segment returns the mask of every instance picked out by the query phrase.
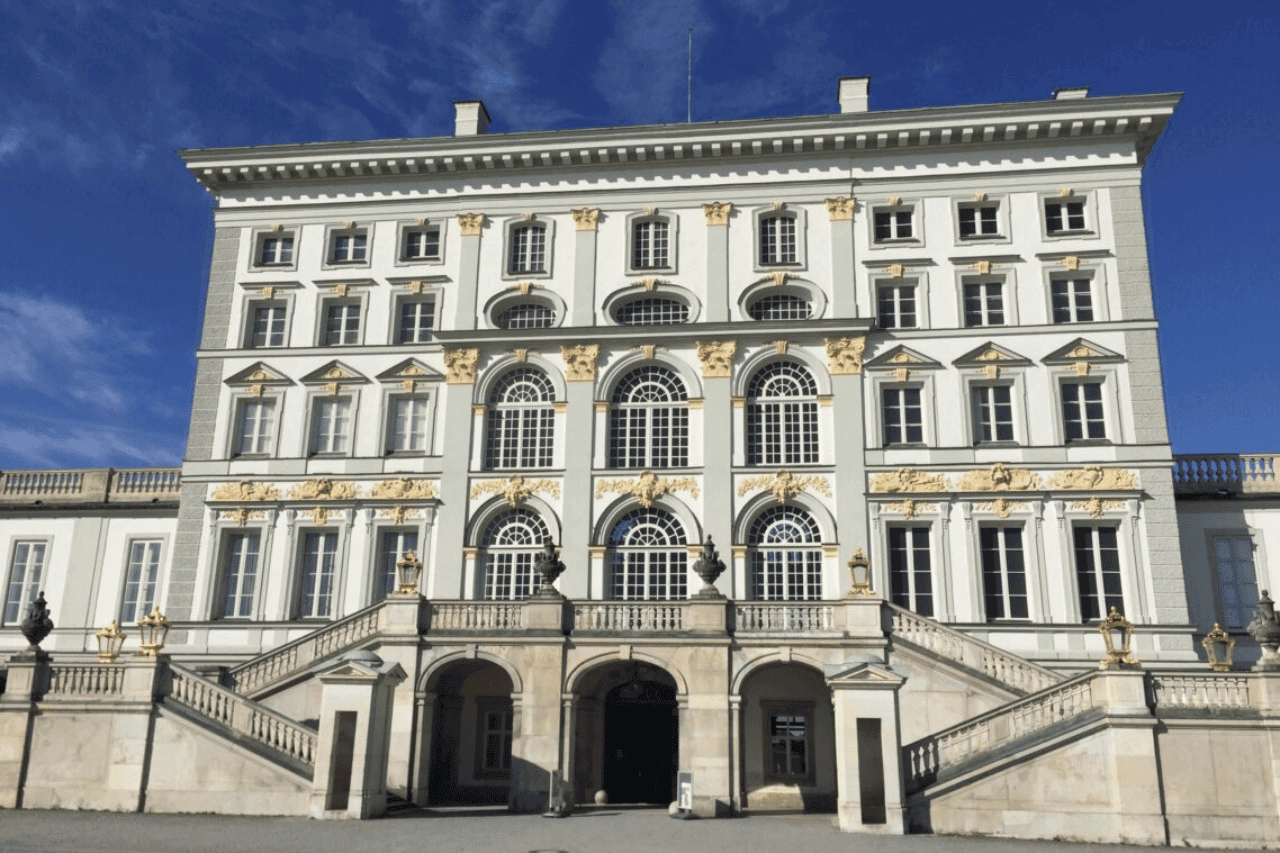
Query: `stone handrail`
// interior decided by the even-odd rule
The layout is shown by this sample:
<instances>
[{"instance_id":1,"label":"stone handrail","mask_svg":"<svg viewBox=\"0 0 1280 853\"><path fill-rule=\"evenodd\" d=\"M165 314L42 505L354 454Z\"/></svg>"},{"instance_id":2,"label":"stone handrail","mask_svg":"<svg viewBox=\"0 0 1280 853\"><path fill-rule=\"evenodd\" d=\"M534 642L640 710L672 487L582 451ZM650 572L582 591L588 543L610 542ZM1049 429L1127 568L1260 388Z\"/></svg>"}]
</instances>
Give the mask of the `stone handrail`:
<instances>
[{"instance_id":1,"label":"stone handrail","mask_svg":"<svg viewBox=\"0 0 1280 853\"><path fill-rule=\"evenodd\" d=\"M119 696L123 694L124 688L125 665L94 663L92 664L55 664L50 667L49 676L49 687L45 697L61 698Z\"/></svg>"},{"instance_id":2,"label":"stone handrail","mask_svg":"<svg viewBox=\"0 0 1280 853\"><path fill-rule=\"evenodd\" d=\"M371 606L325 626L305 636L269 651L231 669L229 674L237 692L244 695L252 695L267 687L300 673L319 661L338 653L348 650L373 637L378 633L383 602Z\"/></svg>"},{"instance_id":3,"label":"stone handrail","mask_svg":"<svg viewBox=\"0 0 1280 853\"><path fill-rule=\"evenodd\" d=\"M741 603L735 605L735 633L826 631L832 630L834 622L834 608L829 603L811 602L794 602L790 603Z\"/></svg>"},{"instance_id":4,"label":"stone handrail","mask_svg":"<svg viewBox=\"0 0 1280 853\"><path fill-rule=\"evenodd\" d=\"M516 602L431 602L431 631L515 630L524 628L524 604Z\"/></svg>"},{"instance_id":5,"label":"stone handrail","mask_svg":"<svg viewBox=\"0 0 1280 853\"><path fill-rule=\"evenodd\" d=\"M668 603L593 602L575 604L573 608L574 620L574 630L609 631L666 632L684 630L684 608L682 604Z\"/></svg>"},{"instance_id":6,"label":"stone handrail","mask_svg":"<svg viewBox=\"0 0 1280 853\"><path fill-rule=\"evenodd\" d=\"M231 691L214 684L179 666L171 664L171 688L165 701L179 705L197 716L217 724L295 764L314 770L317 735L315 731Z\"/></svg>"},{"instance_id":7,"label":"stone handrail","mask_svg":"<svg viewBox=\"0 0 1280 853\"><path fill-rule=\"evenodd\" d=\"M180 468L114 469L34 470L19 470L0 473L0 503L66 503L149 502L178 499L180 486Z\"/></svg>"},{"instance_id":8,"label":"stone handrail","mask_svg":"<svg viewBox=\"0 0 1280 853\"><path fill-rule=\"evenodd\" d=\"M166 498L175 499L179 496L181 481L181 468L147 468L141 469L112 470L108 491L108 499L112 501L134 501Z\"/></svg>"},{"instance_id":9,"label":"stone handrail","mask_svg":"<svg viewBox=\"0 0 1280 853\"><path fill-rule=\"evenodd\" d=\"M985 675L1017 691L1029 694L1035 693L1062 681L1062 676L1046 668L933 620L886 601L885 606L891 615L891 635Z\"/></svg>"},{"instance_id":10,"label":"stone handrail","mask_svg":"<svg viewBox=\"0 0 1280 853\"><path fill-rule=\"evenodd\" d=\"M919 790L945 772L962 766L984 755L1101 707L1103 698L1093 689L1097 671L1087 673L902 747L907 792Z\"/></svg>"},{"instance_id":11,"label":"stone handrail","mask_svg":"<svg viewBox=\"0 0 1280 853\"><path fill-rule=\"evenodd\" d=\"M1160 674L1150 675L1152 700L1155 706L1162 709L1229 710L1247 710L1256 707L1250 695L1250 677L1242 674Z\"/></svg>"},{"instance_id":12,"label":"stone handrail","mask_svg":"<svg viewBox=\"0 0 1280 853\"><path fill-rule=\"evenodd\" d=\"M1276 467L1277 454L1243 454L1187 455L1178 454L1174 459L1173 479L1175 492L1184 494L1213 493L1224 491L1239 493L1269 493L1280 492L1280 482L1277 478Z\"/></svg>"}]
</instances>

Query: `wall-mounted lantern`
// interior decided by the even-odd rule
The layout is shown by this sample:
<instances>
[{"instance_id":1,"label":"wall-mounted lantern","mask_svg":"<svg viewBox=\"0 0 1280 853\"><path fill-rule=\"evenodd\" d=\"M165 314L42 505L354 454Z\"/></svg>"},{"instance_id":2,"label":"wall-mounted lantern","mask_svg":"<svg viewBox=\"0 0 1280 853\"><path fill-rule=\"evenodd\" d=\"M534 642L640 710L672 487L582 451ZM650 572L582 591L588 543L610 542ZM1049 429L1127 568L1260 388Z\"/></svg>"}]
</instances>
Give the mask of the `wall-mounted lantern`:
<instances>
[{"instance_id":1,"label":"wall-mounted lantern","mask_svg":"<svg viewBox=\"0 0 1280 853\"><path fill-rule=\"evenodd\" d=\"M1213 629L1202 639L1201 643L1206 652L1208 662L1212 670L1218 672L1226 672L1232 669L1235 640L1215 622Z\"/></svg>"},{"instance_id":2,"label":"wall-mounted lantern","mask_svg":"<svg viewBox=\"0 0 1280 853\"><path fill-rule=\"evenodd\" d=\"M414 551L408 550L396 564L397 576L397 593L403 595L412 595L418 593L418 586L423 566L422 562L417 557Z\"/></svg>"},{"instance_id":3,"label":"wall-mounted lantern","mask_svg":"<svg viewBox=\"0 0 1280 853\"><path fill-rule=\"evenodd\" d=\"M98 643L98 660L102 663L114 662L120 654L127 635L119 626L117 620L112 620L110 624L97 631L95 635Z\"/></svg>"},{"instance_id":4,"label":"wall-mounted lantern","mask_svg":"<svg viewBox=\"0 0 1280 853\"><path fill-rule=\"evenodd\" d=\"M873 594L871 582L871 573L869 560L861 548L857 548L848 564L851 574L851 582L850 595L857 596L868 596Z\"/></svg>"},{"instance_id":5,"label":"wall-mounted lantern","mask_svg":"<svg viewBox=\"0 0 1280 853\"><path fill-rule=\"evenodd\" d=\"M150 613L138 622L141 638L141 656L156 657L164 645L172 623L161 612L157 604Z\"/></svg>"},{"instance_id":6,"label":"wall-mounted lantern","mask_svg":"<svg viewBox=\"0 0 1280 853\"><path fill-rule=\"evenodd\" d=\"M1113 605L1108 616L1097 627L1102 635L1106 646L1107 659L1100 662L1100 669L1133 667L1140 667L1140 662L1130 654L1134 626L1118 612Z\"/></svg>"}]
</instances>

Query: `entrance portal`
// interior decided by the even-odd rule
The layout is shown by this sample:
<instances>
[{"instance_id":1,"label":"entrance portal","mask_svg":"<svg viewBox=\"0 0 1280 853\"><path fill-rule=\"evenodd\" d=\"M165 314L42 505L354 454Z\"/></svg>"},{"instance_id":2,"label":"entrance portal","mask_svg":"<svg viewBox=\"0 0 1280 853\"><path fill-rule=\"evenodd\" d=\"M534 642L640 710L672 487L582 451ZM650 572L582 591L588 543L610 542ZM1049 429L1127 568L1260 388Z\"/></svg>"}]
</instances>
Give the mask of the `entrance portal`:
<instances>
[{"instance_id":1,"label":"entrance portal","mask_svg":"<svg viewBox=\"0 0 1280 853\"><path fill-rule=\"evenodd\" d=\"M603 785L612 804L639 803L667 804L674 799L678 747L675 687L654 681L636 679L619 685L608 692L605 699L604 728Z\"/></svg>"}]
</instances>

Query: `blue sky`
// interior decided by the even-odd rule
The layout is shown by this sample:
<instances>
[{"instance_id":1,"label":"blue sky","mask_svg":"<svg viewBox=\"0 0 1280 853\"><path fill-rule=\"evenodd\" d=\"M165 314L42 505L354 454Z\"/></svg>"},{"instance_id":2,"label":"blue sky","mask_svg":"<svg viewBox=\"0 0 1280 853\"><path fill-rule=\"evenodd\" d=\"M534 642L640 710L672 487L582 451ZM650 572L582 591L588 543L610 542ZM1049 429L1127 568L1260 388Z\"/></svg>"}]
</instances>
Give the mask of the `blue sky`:
<instances>
[{"instance_id":1,"label":"blue sky","mask_svg":"<svg viewBox=\"0 0 1280 853\"><path fill-rule=\"evenodd\" d=\"M369 0L363 3L198 0L67 2L31 0L0 5L0 449L0 468L177 465L184 443L211 234L210 199L185 172L175 148L451 134L453 99L481 97L494 117L493 133L684 120L687 27L694 26L696 121L835 112L835 81L840 75L870 74L872 110L1045 99L1058 86L1089 85L1094 95L1182 91L1187 95L1147 166L1144 191L1173 446L1180 453L1280 451L1276 350L1280 297L1274 258L1280 247L1276 194L1280 186L1280 6L1273 2L864 3L841 0L491 0Z\"/></svg>"}]
</instances>

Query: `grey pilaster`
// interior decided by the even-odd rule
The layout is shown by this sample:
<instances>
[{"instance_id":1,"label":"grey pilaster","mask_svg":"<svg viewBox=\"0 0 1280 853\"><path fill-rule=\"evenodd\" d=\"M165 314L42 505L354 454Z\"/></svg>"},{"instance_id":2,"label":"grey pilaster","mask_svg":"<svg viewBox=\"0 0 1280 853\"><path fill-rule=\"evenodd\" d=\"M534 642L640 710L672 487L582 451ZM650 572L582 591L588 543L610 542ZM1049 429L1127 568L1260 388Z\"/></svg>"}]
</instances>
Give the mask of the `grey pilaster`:
<instances>
[{"instance_id":1,"label":"grey pilaster","mask_svg":"<svg viewBox=\"0 0 1280 853\"><path fill-rule=\"evenodd\" d=\"M1116 262L1119 282L1121 315L1118 320L1153 319L1154 314L1143 213L1139 186L1115 186L1110 192L1115 242Z\"/></svg>"},{"instance_id":2,"label":"grey pilaster","mask_svg":"<svg viewBox=\"0 0 1280 853\"><path fill-rule=\"evenodd\" d=\"M591 229L576 230L574 265L574 274L570 299L570 326L588 327L594 324L597 232L594 217L591 222Z\"/></svg>"},{"instance_id":3,"label":"grey pilaster","mask_svg":"<svg viewBox=\"0 0 1280 853\"><path fill-rule=\"evenodd\" d=\"M1142 488L1150 497L1142 503L1150 561L1149 570L1155 607L1155 622L1166 624L1185 624L1189 620L1171 468L1163 467L1142 470L1141 475Z\"/></svg>"},{"instance_id":4,"label":"grey pilaster","mask_svg":"<svg viewBox=\"0 0 1280 853\"><path fill-rule=\"evenodd\" d=\"M479 226L474 234L462 233L459 272L459 276L454 297L455 312L453 320L453 328L460 330L476 328L478 281L483 226Z\"/></svg>"},{"instance_id":5,"label":"grey pilaster","mask_svg":"<svg viewBox=\"0 0 1280 853\"><path fill-rule=\"evenodd\" d=\"M1125 331L1125 354L1129 362L1130 402L1134 425L1134 440L1140 444L1168 444L1167 420L1163 391L1160 359L1155 329Z\"/></svg>"},{"instance_id":6,"label":"grey pilaster","mask_svg":"<svg viewBox=\"0 0 1280 853\"><path fill-rule=\"evenodd\" d=\"M728 298L729 283L728 248L728 234L729 226L726 219L726 224L707 226L706 289L706 301L705 322L724 322L729 319Z\"/></svg>"},{"instance_id":7,"label":"grey pilaster","mask_svg":"<svg viewBox=\"0 0 1280 853\"><path fill-rule=\"evenodd\" d=\"M240 235L239 227L224 227L215 229L206 297L206 307L201 342L201 347L205 349L219 349L227 347L228 326L234 295L234 283Z\"/></svg>"},{"instance_id":8,"label":"grey pilaster","mask_svg":"<svg viewBox=\"0 0 1280 853\"><path fill-rule=\"evenodd\" d=\"M191 461L202 461L212 459L214 434L219 413L218 407L224 359L219 358L198 358L189 428L189 435L185 459Z\"/></svg>"},{"instance_id":9,"label":"grey pilaster","mask_svg":"<svg viewBox=\"0 0 1280 853\"><path fill-rule=\"evenodd\" d=\"M565 454L565 470L563 487L562 558L567 568L557 585L563 594L572 598L586 598L588 594L588 579L590 571L590 544L592 509L592 461L595 382L572 381L567 383L567 408L564 416ZM600 597L601 590L593 590L594 597Z\"/></svg>"},{"instance_id":10,"label":"grey pilaster","mask_svg":"<svg viewBox=\"0 0 1280 853\"><path fill-rule=\"evenodd\" d=\"M704 531L715 539L722 556L728 563L733 540L733 520L735 512L732 476L732 459L734 435L730 378L703 378L704 404L703 416L704 458L703 471ZM732 595L731 586L732 578L725 574L716 585L727 594ZM701 585L695 581L690 589L696 589ZM717 229L712 227L711 232L716 233ZM721 227L718 232L725 233Z\"/></svg>"},{"instance_id":11,"label":"grey pilaster","mask_svg":"<svg viewBox=\"0 0 1280 853\"><path fill-rule=\"evenodd\" d=\"M864 449L866 442L863 405L863 374L831 375L833 398L832 420L834 427L833 454L835 466L836 519L839 542L839 559L843 567L852 557L855 550L860 547L868 554L872 553L868 536L867 481ZM845 592L850 579L842 569L840 594ZM876 571L876 577L884 576L882 571Z\"/></svg>"},{"instance_id":12,"label":"grey pilaster","mask_svg":"<svg viewBox=\"0 0 1280 853\"><path fill-rule=\"evenodd\" d=\"M426 593L429 598L453 599L470 597L469 591L463 589L465 536L468 513L469 469L473 386L469 384L446 384L444 388L442 421L446 437L441 480L440 506L433 537L435 550L431 564L432 570L427 582Z\"/></svg>"},{"instance_id":13,"label":"grey pilaster","mask_svg":"<svg viewBox=\"0 0 1280 853\"><path fill-rule=\"evenodd\" d=\"M179 508L172 557L172 567L169 575L164 606L165 613L172 619L180 621L205 618L206 614L192 614L200 548L205 519L205 505L206 485L202 483L185 483L181 485Z\"/></svg>"},{"instance_id":14,"label":"grey pilaster","mask_svg":"<svg viewBox=\"0 0 1280 853\"><path fill-rule=\"evenodd\" d=\"M855 273L854 240L853 221L851 217L847 219L834 219L830 222L831 232L832 269L831 290L832 318L852 318L858 315L857 292L857 281Z\"/></svg>"}]
</instances>

